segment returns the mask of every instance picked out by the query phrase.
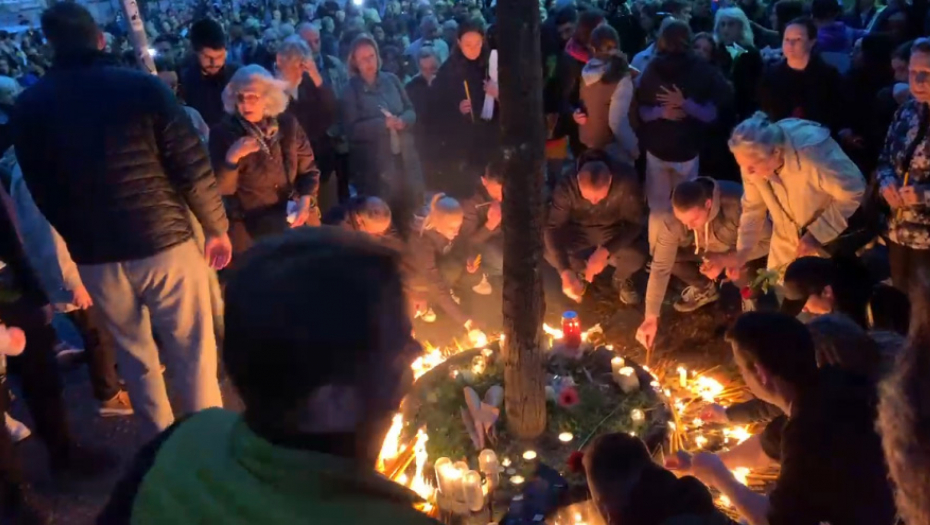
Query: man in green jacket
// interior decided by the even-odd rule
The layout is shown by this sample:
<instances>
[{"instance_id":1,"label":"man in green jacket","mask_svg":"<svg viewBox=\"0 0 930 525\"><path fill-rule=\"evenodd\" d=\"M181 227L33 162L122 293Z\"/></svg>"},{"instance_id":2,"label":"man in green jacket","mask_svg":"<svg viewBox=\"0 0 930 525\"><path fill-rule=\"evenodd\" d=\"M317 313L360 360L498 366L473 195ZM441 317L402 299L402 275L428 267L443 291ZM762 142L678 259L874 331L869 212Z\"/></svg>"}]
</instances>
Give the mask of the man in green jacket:
<instances>
[{"instance_id":1,"label":"man in green jacket","mask_svg":"<svg viewBox=\"0 0 930 525\"><path fill-rule=\"evenodd\" d=\"M282 525L309 523L324 525L363 524L430 524L434 522L412 508L417 495L374 472L374 466L391 419L412 380L410 364L419 349L412 339L395 253L356 234L335 229L306 229L263 241L251 250L227 284L225 368L246 406L243 415L221 409L208 409L176 423L140 452L129 475L119 484L98 524L165 524Z\"/></svg>"}]
</instances>

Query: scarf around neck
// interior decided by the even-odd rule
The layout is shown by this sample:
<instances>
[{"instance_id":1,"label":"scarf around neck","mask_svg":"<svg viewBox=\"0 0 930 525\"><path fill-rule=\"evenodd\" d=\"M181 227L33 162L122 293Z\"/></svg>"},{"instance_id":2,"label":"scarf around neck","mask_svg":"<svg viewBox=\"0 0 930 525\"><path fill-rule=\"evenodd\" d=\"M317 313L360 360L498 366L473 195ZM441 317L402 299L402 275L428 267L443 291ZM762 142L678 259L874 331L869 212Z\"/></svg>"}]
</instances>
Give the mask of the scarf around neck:
<instances>
[{"instance_id":1,"label":"scarf around neck","mask_svg":"<svg viewBox=\"0 0 930 525\"><path fill-rule=\"evenodd\" d=\"M266 117L261 121L257 123L253 123L246 120L237 114L236 119L250 137L251 136L256 139L264 153L270 155L272 147L278 139L280 129L279 124L277 119L273 117Z\"/></svg>"}]
</instances>

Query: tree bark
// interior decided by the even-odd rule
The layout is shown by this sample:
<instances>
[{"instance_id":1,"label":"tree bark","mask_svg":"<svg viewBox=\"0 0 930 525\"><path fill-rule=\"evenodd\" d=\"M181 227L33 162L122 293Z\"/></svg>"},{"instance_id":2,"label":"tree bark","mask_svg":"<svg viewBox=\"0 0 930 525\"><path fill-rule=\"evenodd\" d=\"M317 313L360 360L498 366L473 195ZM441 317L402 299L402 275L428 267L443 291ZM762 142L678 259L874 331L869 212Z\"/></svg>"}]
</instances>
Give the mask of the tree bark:
<instances>
[{"instance_id":1,"label":"tree bark","mask_svg":"<svg viewBox=\"0 0 930 525\"><path fill-rule=\"evenodd\" d=\"M502 346L505 363L505 406L509 431L519 439L533 439L542 434L546 425L546 404L544 386L544 360L541 348L541 325L545 309L541 276L543 260L542 225L543 218L544 150L545 133L542 98L543 85L540 52L540 24L538 0L497 0L497 25L499 64L500 119L502 128L502 146L505 164L502 211L504 240L503 295L503 323L505 339Z\"/></svg>"}]
</instances>

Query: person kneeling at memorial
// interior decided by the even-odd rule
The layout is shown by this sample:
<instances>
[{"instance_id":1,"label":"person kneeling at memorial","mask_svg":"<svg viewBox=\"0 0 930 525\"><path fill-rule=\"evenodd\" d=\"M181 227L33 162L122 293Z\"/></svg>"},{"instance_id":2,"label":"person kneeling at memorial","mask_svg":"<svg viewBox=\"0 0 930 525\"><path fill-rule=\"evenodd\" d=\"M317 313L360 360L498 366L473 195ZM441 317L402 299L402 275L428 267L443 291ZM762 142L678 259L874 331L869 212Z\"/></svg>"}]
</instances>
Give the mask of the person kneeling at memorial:
<instances>
[{"instance_id":1,"label":"person kneeling at memorial","mask_svg":"<svg viewBox=\"0 0 930 525\"><path fill-rule=\"evenodd\" d=\"M503 173L504 165L502 159L495 159L487 165L474 194L462 202L464 218L461 235L469 251L475 254L480 253L482 257L482 271L485 275L500 276L503 271L503 241L501 208L503 196Z\"/></svg>"},{"instance_id":2,"label":"person kneeling at memorial","mask_svg":"<svg viewBox=\"0 0 930 525\"><path fill-rule=\"evenodd\" d=\"M329 228L302 229L259 241L242 260L226 287L226 338L223 354L224 367L246 406L243 414L211 408L174 424L140 452L127 476L119 483L98 524L156 523L161 524L287 525L311 522L324 525L365 524L431 524L435 522L413 508L417 495L374 472L383 439L402 398L412 383L410 364L420 349L412 339L396 254L360 235Z\"/></svg>"},{"instance_id":3,"label":"person kneeling at memorial","mask_svg":"<svg viewBox=\"0 0 930 525\"><path fill-rule=\"evenodd\" d=\"M459 241L464 214L461 204L456 200L439 192L433 197L427 214L416 227L409 241L409 250L414 268L408 280L408 286L411 297L411 306L415 316L429 323L436 319L435 306L456 323L471 331L475 326L474 321L462 310L459 297L454 294L456 289L468 289L476 284L476 273L480 266L480 258L468 257Z\"/></svg>"},{"instance_id":4,"label":"person kneeling at memorial","mask_svg":"<svg viewBox=\"0 0 930 525\"><path fill-rule=\"evenodd\" d=\"M690 312L717 300L719 296L716 280L735 258L741 210L742 186L731 181L715 181L709 178L700 178L693 181L681 182L674 190L672 197L673 214L665 214L664 220L654 222L660 224L646 292L644 321L637 331L637 340L650 349L656 336L661 307L671 274L677 277L687 285L674 307L678 312ZM764 230L760 240L753 248L748 257L747 270L742 272L736 284L745 284L754 277L758 269L765 268L772 226L768 224L763 226Z\"/></svg>"},{"instance_id":5,"label":"person kneeling at memorial","mask_svg":"<svg viewBox=\"0 0 930 525\"><path fill-rule=\"evenodd\" d=\"M895 507L880 440L875 430L876 394L874 382L869 378L830 366L818 369L813 340L809 331L800 321L786 314L751 312L742 315L727 334L738 367L745 382L756 397L779 407L788 415L781 430L779 457L781 469L773 491L767 496L759 494L738 482L720 457L711 453L679 454L669 460L668 466L697 477L729 498L739 513L752 525L786 525L830 523L836 525L889 525L895 522Z\"/></svg>"},{"instance_id":6,"label":"person kneeling at memorial","mask_svg":"<svg viewBox=\"0 0 930 525\"><path fill-rule=\"evenodd\" d=\"M606 523L646 525L735 525L716 508L710 491L698 480L690 476L679 478L653 461L645 444L640 438L623 433L613 433L599 436L584 452L583 465L594 503Z\"/></svg>"},{"instance_id":7,"label":"person kneeling at memorial","mask_svg":"<svg viewBox=\"0 0 930 525\"><path fill-rule=\"evenodd\" d=\"M560 274L563 292L571 299L580 301L586 288L581 279L589 283L609 265L614 267L613 282L619 293L620 301L628 305L637 304L642 300L630 277L645 264L647 250L645 232L644 194L634 169L616 161L602 151L588 150L578 159L578 173L565 176L557 184L553 193L544 235L546 259Z\"/></svg>"}]
</instances>

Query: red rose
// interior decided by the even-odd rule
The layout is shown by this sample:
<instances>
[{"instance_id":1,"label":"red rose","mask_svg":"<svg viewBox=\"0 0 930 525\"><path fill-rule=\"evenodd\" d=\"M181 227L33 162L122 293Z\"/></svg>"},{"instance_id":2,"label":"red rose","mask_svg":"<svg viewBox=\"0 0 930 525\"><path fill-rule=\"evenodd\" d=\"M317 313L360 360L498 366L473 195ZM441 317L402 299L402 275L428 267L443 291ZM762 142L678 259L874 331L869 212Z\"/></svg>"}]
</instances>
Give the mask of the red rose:
<instances>
[{"instance_id":1,"label":"red rose","mask_svg":"<svg viewBox=\"0 0 930 525\"><path fill-rule=\"evenodd\" d=\"M558 400L559 405L565 408L570 408L578 404L580 400L577 390L573 387L566 387L561 390Z\"/></svg>"},{"instance_id":2,"label":"red rose","mask_svg":"<svg viewBox=\"0 0 930 525\"><path fill-rule=\"evenodd\" d=\"M573 473L580 474L584 473L584 467L583 462L584 452L575 450L577 451L572 452L567 461L567 466L569 471Z\"/></svg>"},{"instance_id":3,"label":"red rose","mask_svg":"<svg viewBox=\"0 0 930 525\"><path fill-rule=\"evenodd\" d=\"M742 298L746 300L748 300L752 298L753 292L751 288L747 286L748 287L745 287L741 288L740 293Z\"/></svg>"}]
</instances>

